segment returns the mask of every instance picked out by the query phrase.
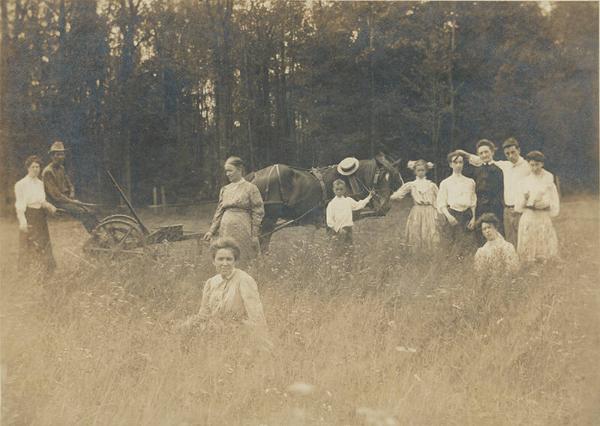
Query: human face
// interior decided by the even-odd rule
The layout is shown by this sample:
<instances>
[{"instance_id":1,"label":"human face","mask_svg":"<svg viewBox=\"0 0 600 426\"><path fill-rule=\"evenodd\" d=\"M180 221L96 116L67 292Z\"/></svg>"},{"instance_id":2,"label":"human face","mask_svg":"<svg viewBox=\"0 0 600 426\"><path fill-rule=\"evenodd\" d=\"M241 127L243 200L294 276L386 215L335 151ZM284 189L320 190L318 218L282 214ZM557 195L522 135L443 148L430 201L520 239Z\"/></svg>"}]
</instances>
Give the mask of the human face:
<instances>
[{"instance_id":1,"label":"human face","mask_svg":"<svg viewBox=\"0 0 600 426\"><path fill-rule=\"evenodd\" d=\"M33 162L28 168L28 176L34 178L38 177L39 176L41 167L39 163L35 162Z\"/></svg>"},{"instance_id":2,"label":"human face","mask_svg":"<svg viewBox=\"0 0 600 426\"><path fill-rule=\"evenodd\" d=\"M504 149L504 153L507 159L508 160L514 164L516 164L519 159L520 155L520 149L515 146L510 146Z\"/></svg>"},{"instance_id":3,"label":"human face","mask_svg":"<svg viewBox=\"0 0 600 426\"><path fill-rule=\"evenodd\" d=\"M493 152L490 148L489 146L483 145L478 148L477 153L477 154L484 163L487 163L493 160Z\"/></svg>"},{"instance_id":4,"label":"human face","mask_svg":"<svg viewBox=\"0 0 600 426\"><path fill-rule=\"evenodd\" d=\"M451 167L454 173L462 173L463 168L464 166L464 162L463 157L459 155L452 159L450 163L450 167Z\"/></svg>"},{"instance_id":5,"label":"human face","mask_svg":"<svg viewBox=\"0 0 600 426\"><path fill-rule=\"evenodd\" d=\"M483 235L486 239L488 241L492 241L496 239L497 237L497 232L495 226L489 223L483 223L481 227L481 230Z\"/></svg>"},{"instance_id":6,"label":"human face","mask_svg":"<svg viewBox=\"0 0 600 426\"><path fill-rule=\"evenodd\" d=\"M224 277L229 277L233 271L235 267L236 262L233 251L228 248L222 248L216 251L214 256L213 263L217 272Z\"/></svg>"},{"instance_id":7,"label":"human face","mask_svg":"<svg viewBox=\"0 0 600 426\"><path fill-rule=\"evenodd\" d=\"M334 194L338 197L341 197L345 195L346 189L345 185L335 185L333 189L334 190Z\"/></svg>"},{"instance_id":8,"label":"human face","mask_svg":"<svg viewBox=\"0 0 600 426\"><path fill-rule=\"evenodd\" d=\"M420 166L416 166L415 171L415 176L418 178L423 178L426 176L427 170L426 172L426 167L422 165L418 165Z\"/></svg>"},{"instance_id":9,"label":"human face","mask_svg":"<svg viewBox=\"0 0 600 426\"><path fill-rule=\"evenodd\" d=\"M56 152L52 153L52 160L54 164L56 164L60 165L64 163L65 157L65 153L63 152Z\"/></svg>"},{"instance_id":10,"label":"human face","mask_svg":"<svg viewBox=\"0 0 600 426\"><path fill-rule=\"evenodd\" d=\"M242 177L242 173L241 169L229 163L225 163L224 167L225 173L227 177L230 182L235 182L239 181Z\"/></svg>"},{"instance_id":11,"label":"human face","mask_svg":"<svg viewBox=\"0 0 600 426\"><path fill-rule=\"evenodd\" d=\"M530 159L529 163L531 171L534 174L539 174L541 173L544 166L544 163L542 162L531 160Z\"/></svg>"}]
</instances>

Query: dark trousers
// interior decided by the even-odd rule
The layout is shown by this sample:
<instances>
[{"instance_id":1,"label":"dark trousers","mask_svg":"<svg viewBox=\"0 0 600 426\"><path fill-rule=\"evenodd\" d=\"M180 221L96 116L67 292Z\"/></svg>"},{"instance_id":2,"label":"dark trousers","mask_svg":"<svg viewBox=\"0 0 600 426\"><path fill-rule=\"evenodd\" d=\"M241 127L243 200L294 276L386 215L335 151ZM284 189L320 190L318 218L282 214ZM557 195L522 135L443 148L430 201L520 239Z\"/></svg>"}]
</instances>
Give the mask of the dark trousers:
<instances>
[{"instance_id":1,"label":"dark trousers","mask_svg":"<svg viewBox=\"0 0 600 426\"><path fill-rule=\"evenodd\" d=\"M94 229L99 222L96 215L91 208L84 206L72 203L59 202L55 202L54 205L58 208L64 210L71 216L83 224L89 234Z\"/></svg>"},{"instance_id":2,"label":"dark trousers","mask_svg":"<svg viewBox=\"0 0 600 426\"><path fill-rule=\"evenodd\" d=\"M343 271L350 272L352 269L352 259L354 252L352 227L342 227L339 232L337 232L330 230L332 245L332 249L335 261L340 261L342 264Z\"/></svg>"},{"instance_id":3,"label":"dark trousers","mask_svg":"<svg viewBox=\"0 0 600 426\"><path fill-rule=\"evenodd\" d=\"M19 265L20 269L25 270L33 267L40 268L45 272L52 272L56 267L56 263L53 255L49 232L47 222L47 214L44 208L37 209L27 208L25 214L28 226L28 232L19 232Z\"/></svg>"},{"instance_id":4,"label":"dark trousers","mask_svg":"<svg viewBox=\"0 0 600 426\"><path fill-rule=\"evenodd\" d=\"M468 229L468 225L472 218L472 214L470 208L462 212L449 208L449 213L459 222L453 226L448 223L446 226L447 239L450 246L448 252L453 256L461 258L473 253L475 250L475 241L473 231Z\"/></svg>"}]
</instances>

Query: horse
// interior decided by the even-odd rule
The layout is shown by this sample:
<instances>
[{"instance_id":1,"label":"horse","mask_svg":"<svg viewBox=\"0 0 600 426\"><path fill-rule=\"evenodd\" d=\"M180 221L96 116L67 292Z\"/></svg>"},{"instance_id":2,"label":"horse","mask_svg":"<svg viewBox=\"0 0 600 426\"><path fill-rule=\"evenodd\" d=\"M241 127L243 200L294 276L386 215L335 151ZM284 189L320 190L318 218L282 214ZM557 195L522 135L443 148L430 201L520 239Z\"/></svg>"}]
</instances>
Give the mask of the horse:
<instances>
[{"instance_id":1,"label":"horse","mask_svg":"<svg viewBox=\"0 0 600 426\"><path fill-rule=\"evenodd\" d=\"M372 190L374 195L366 209L357 215L357 219L372 216L385 216L390 209L390 195L400 187L403 182L400 173L396 167L399 161L391 162L383 153L379 153L372 159L360 160L358 170L350 176L343 176L337 172L336 165L310 169L303 169L283 164L275 164L249 174L245 178L257 186L264 201L265 213L262 223L262 231L259 239L262 252L268 251L272 234L277 230L287 225L314 225L318 228L324 225L325 221L324 211L329 200L334 197L332 185L337 178L345 181L349 190L347 195L357 199L365 198ZM283 225L276 226L279 219L287 220Z\"/></svg>"}]
</instances>

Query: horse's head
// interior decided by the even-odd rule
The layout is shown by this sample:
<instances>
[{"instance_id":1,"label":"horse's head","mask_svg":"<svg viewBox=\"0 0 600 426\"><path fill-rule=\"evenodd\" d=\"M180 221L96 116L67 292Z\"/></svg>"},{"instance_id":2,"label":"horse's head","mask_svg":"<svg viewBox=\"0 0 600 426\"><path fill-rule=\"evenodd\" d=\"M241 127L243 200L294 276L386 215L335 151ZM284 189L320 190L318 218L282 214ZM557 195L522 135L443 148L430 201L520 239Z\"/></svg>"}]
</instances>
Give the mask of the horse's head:
<instances>
[{"instance_id":1,"label":"horse's head","mask_svg":"<svg viewBox=\"0 0 600 426\"><path fill-rule=\"evenodd\" d=\"M370 203L376 215L383 216L391 209L390 195L402 185L402 178L397 166L400 160L394 161L390 161L383 153L379 153L373 160L362 160L358 171L361 175L360 178L368 188L373 190L375 193Z\"/></svg>"}]
</instances>

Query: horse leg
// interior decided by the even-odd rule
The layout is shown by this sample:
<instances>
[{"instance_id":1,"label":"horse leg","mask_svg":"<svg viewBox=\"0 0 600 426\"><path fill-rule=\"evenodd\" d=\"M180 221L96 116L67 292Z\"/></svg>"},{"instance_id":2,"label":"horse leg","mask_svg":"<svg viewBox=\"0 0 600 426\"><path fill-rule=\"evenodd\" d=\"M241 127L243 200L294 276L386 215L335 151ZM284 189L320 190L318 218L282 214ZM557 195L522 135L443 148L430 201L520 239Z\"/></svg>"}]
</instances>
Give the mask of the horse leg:
<instances>
[{"instance_id":1,"label":"horse leg","mask_svg":"<svg viewBox=\"0 0 600 426\"><path fill-rule=\"evenodd\" d=\"M262 253L267 254L268 252L272 235L272 232L275 228L277 220L277 217L273 217L265 216L262 223L261 232L262 236L259 238L260 248Z\"/></svg>"},{"instance_id":2,"label":"horse leg","mask_svg":"<svg viewBox=\"0 0 600 426\"><path fill-rule=\"evenodd\" d=\"M259 239L261 253L265 254L268 253L270 243L273 232L272 232L276 227L277 220L282 216L282 212L283 206L281 203L265 203L265 214L261 226L261 235Z\"/></svg>"}]
</instances>

